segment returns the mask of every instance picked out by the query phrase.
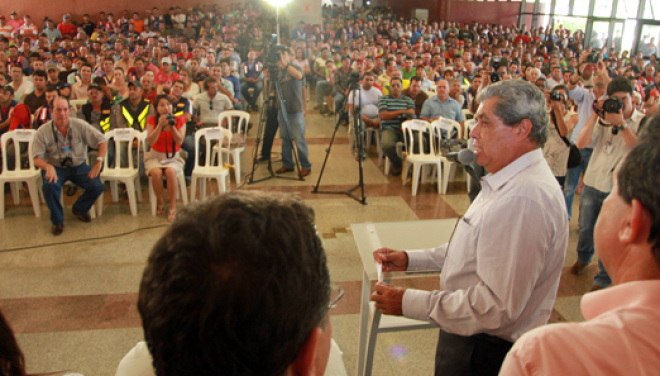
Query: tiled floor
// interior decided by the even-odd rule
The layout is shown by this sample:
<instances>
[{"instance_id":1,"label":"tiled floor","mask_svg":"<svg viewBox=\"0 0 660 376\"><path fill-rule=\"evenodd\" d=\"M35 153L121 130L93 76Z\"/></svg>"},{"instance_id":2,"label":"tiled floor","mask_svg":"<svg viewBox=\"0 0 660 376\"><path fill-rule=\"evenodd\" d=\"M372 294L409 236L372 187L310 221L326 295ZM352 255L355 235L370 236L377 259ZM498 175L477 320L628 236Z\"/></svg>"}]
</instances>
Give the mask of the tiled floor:
<instances>
[{"instance_id":1,"label":"tiled floor","mask_svg":"<svg viewBox=\"0 0 660 376\"><path fill-rule=\"evenodd\" d=\"M104 215L86 224L77 221L67 212L65 232L56 238L51 235L48 210L44 205L42 218L34 219L29 199L24 191L20 206L14 206L10 195L6 194L6 218L0 221L0 306L14 328L25 354L29 373L68 371L91 375L111 376L124 354L143 338L135 304L139 281L150 247L168 225L164 218L151 216L148 202L140 203L138 216L131 217L126 199L114 204L106 194ZM266 189L299 193L316 212L317 227L322 235L329 262L332 279L346 289L346 297L333 312L334 337L344 352L344 359L349 376L356 373L361 265L349 224L364 222L400 221L436 218L454 218L465 212L469 204L461 176L449 186L448 195L438 195L433 184L421 184L417 196L412 196L410 182L403 187L399 178L384 176L373 148L364 164L365 191L368 205L362 205L344 195L313 193L334 127L333 121L311 110L307 117L307 134L313 170L304 181L273 179L243 186L239 189ZM374 368L374 375L431 375L437 330L424 330L410 333L398 333L379 336ZM354 186L358 179L358 166L349 150L346 128L340 127L321 181L320 190L343 190ZM582 294L589 289L596 267L592 264L584 276L575 277L565 270L552 321L581 320L579 301ZM577 237L577 210L575 210L566 260L567 267L574 262ZM254 126L249 142L246 172L251 169L252 149L258 114L252 113ZM415 282L431 289L437 286L437 277ZM267 171L262 164L256 171L255 179L265 176ZM74 199L66 198L65 204L69 209ZM279 140L273 150L279 152Z\"/></svg>"}]
</instances>

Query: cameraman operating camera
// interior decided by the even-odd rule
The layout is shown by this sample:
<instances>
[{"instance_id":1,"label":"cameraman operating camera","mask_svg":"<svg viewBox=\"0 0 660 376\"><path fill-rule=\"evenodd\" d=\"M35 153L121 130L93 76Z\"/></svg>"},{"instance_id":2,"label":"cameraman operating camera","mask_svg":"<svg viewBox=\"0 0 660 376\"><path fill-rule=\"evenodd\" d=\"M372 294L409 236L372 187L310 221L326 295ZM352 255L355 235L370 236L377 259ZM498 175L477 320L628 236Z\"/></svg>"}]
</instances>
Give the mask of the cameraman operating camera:
<instances>
[{"instance_id":1,"label":"cameraman operating camera","mask_svg":"<svg viewBox=\"0 0 660 376\"><path fill-rule=\"evenodd\" d=\"M584 187L580 201L579 238L577 247L578 259L571 269L574 274L579 274L590 262L594 252L593 234L594 226L604 200L612 189L612 178L615 169L635 144L637 140L636 135L640 122L645 115L633 109L631 97L633 92L633 88L629 80L624 77L618 77L609 83L607 87L607 98L600 98L594 102L593 112L578 136L576 144L579 148L585 148L593 143L593 153L584 177ZM599 260L599 272L595 277L593 291L610 286L611 280Z\"/></svg>"},{"instance_id":2,"label":"cameraman operating camera","mask_svg":"<svg viewBox=\"0 0 660 376\"><path fill-rule=\"evenodd\" d=\"M278 79L281 86L281 93L283 97L285 109L287 113L288 126L285 125L282 110L278 107L278 120L280 127L280 137L282 140L282 156L283 166L275 172L279 174L294 171L295 166L295 162L292 155L293 149L293 145L292 141L295 140L300 167L301 165L300 176L307 176L311 171L311 163L309 159L308 147L305 138L305 129L303 87L303 74L302 69L292 63L293 57L291 53L285 47L277 46L275 52L279 54L279 61L276 63L279 73ZM267 141L265 135L264 140L264 149ZM273 130L267 130L267 132L273 132ZM272 72L273 77L275 72Z\"/></svg>"}]
</instances>

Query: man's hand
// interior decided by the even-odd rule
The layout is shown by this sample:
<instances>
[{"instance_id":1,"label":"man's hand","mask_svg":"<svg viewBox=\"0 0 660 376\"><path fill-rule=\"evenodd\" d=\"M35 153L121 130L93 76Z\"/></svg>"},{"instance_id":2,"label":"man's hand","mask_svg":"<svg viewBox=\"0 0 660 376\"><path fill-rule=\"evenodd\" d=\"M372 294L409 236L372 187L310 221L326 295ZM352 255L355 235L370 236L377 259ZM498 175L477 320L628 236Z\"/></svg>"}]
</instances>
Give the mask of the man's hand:
<instances>
[{"instance_id":1,"label":"man's hand","mask_svg":"<svg viewBox=\"0 0 660 376\"><path fill-rule=\"evenodd\" d=\"M618 126L624 125L625 123L623 112L624 111L620 109L618 113L613 113L605 112L604 116L604 120L608 123Z\"/></svg>"},{"instance_id":2,"label":"man's hand","mask_svg":"<svg viewBox=\"0 0 660 376\"><path fill-rule=\"evenodd\" d=\"M55 167L51 165L49 165L46 169L46 175L45 173L46 180L50 183L57 183L58 181L58 179Z\"/></svg>"},{"instance_id":3,"label":"man's hand","mask_svg":"<svg viewBox=\"0 0 660 376\"><path fill-rule=\"evenodd\" d=\"M103 164L99 162L101 161L97 161L91 169L89 173L88 172L88 176L90 179L94 179L98 177L100 173L102 165Z\"/></svg>"},{"instance_id":4,"label":"man's hand","mask_svg":"<svg viewBox=\"0 0 660 376\"><path fill-rule=\"evenodd\" d=\"M375 301L375 307L381 310L383 314L403 316L402 307L402 301L406 288L391 286L383 282L378 282L374 288L375 290L372 294L370 300Z\"/></svg>"},{"instance_id":5,"label":"man's hand","mask_svg":"<svg viewBox=\"0 0 660 376\"><path fill-rule=\"evenodd\" d=\"M379 263L381 263L384 271L403 271L407 270L408 264L408 256L406 252L393 250L388 248L380 248L373 252L374 260Z\"/></svg>"}]
</instances>

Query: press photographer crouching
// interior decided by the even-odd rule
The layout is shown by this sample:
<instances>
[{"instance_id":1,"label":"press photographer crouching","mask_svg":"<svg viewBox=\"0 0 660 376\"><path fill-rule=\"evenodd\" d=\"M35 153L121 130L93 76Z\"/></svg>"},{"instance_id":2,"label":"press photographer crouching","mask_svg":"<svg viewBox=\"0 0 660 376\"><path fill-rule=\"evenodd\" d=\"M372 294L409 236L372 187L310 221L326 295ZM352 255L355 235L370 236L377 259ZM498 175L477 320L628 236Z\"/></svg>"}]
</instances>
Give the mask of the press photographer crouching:
<instances>
[{"instance_id":1,"label":"press photographer crouching","mask_svg":"<svg viewBox=\"0 0 660 376\"><path fill-rule=\"evenodd\" d=\"M53 120L40 127L35 136L33 147L35 166L42 170L43 192L46 203L51 213L52 231L53 235L59 235L63 232L64 218L63 210L60 198L63 184L69 180L82 188L84 192L73 205L73 214L82 222L91 222L89 211L94 203L104 190L104 186L98 177L107 153L107 141L104 135L97 129L83 120L70 118L71 111L68 99L59 96L53 103ZM88 166L85 161L88 147L98 148L98 156L93 167Z\"/></svg>"},{"instance_id":2,"label":"press photographer crouching","mask_svg":"<svg viewBox=\"0 0 660 376\"><path fill-rule=\"evenodd\" d=\"M178 189L177 174L183 169L184 161L179 155L179 151L183 142L186 132L186 118L182 116L174 116L172 112L173 108L171 98L164 94L158 96L154 102L156 115L147 118L147 143L152 147L144 157L145 171L150 178L157 198L157 215L164 216L163 185L163 174L167 180L167 188L170 204L167 220L172 221L177 215L177 193Z\"/></svg>"},{"instance_id":3,"label":"press photographer crouching","mask_svg":"<svg viewBox=\"0 0 660 376\"><path fill-rule=\"evenodd\" d=\"M553 90L546 94L546 103L550 117L549 132L549 136L547 141L543 148L544 156L560 186L564 185L569 158L571 151L569 138L579 119L579 115L568 109L568 89L563 85L556 85Z\"/></svg>"},{"instance_id":4,"label":"press photographer crouching","mask_svg":"<svg viewBox=\"0 0 660 376\"><path fill-rule=\"evenodd\" d=\"M593 143L593 153L584 177L584 187L580 200L579 237L577 248L578 259L572 269L575 274L582 272L591 261L594 251L593 233L595 224L603 202L613 187L613 175L616 168L637 142L636 134L640 123L644 115L633 108L631 98L633 90L632 84L624 77L618 77L609 83L607 87L607 98L601 98L594 102L593 113L579 134L576 145L580 148L585 148ZM611 284L611 279L599 260L599 272L594 278L594 286L592 291L607 287Z\"/></svg>"}]
</instances>

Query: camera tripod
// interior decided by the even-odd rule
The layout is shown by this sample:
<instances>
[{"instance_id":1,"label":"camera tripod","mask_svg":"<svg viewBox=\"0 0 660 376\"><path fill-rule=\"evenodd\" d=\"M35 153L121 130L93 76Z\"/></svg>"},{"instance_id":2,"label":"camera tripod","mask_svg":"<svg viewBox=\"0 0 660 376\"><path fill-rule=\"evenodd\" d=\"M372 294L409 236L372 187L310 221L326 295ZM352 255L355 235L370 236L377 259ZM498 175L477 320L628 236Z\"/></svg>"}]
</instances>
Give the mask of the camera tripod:
<instances>
[{"instance_id":1,"label":"camera tripod","mask_svg":"<svg viewBox=\"0 0 660 376\"><path fill-rule=\"evenodd\" d=\"M332 137L328 147L326 150L326 155L319 176L318 180L311 193L340 194L346 195L366 206L366 199L364 189L364 174L363 169L366 156L364 148L364 125L362 117L361 100L361 90L358 81L349 84L349 95L353 91L353 117L355 144L357 151L359 170L359 180L357 185L347 190L341 191L320 191L319 187L335 138L341 122L341 116L338 117ZM357 197L352 194L358 189L360 189L361 197ZM344 104L349 100L347 96Z\"/></svg>"}]
</instances>

